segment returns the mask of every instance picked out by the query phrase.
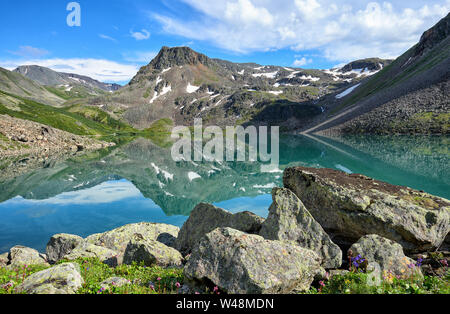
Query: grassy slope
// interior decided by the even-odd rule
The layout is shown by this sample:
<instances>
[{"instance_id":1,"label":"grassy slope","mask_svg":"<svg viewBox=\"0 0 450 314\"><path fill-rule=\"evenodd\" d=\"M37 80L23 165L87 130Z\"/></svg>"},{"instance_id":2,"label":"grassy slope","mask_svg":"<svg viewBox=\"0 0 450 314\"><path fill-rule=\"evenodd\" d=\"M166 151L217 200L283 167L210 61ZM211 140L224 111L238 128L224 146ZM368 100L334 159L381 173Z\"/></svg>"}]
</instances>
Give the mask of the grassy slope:
<instances>
[{"instance_id":1,"label":"grassy slope","mask_svg":"<svg viewBox=\"0 0 450 314\"><path fill-rule=\"evenodd\" d=\"M386 88L395 86L411 78L416 75L433 67L447 58L450 57L450 49L443 47L439 47L433 50L418 62L404 69L402 67L414 53L416 46L414 46L404 54L397 59L391 64L378 73L373 76L364 84L353 93L339 106L333 110L334 114L360 101L365 98L374 94Z\"/></svg>"},{"instance_id":2,"label":"grassy slope","mask_svg":"<svg viewBox=\"0 0 450 314\"><path fill-rule=\"evenodd\" d=\"M0 96L6 96L17 101L18 104L12 108L3 104L0 102L0 114L6 114L13 117L21 119L29 120L56 128L73 134L87 136L94 136L104 140L115 142L120 142L127 138L131 139L140 136L146 137L150 139L160 146L167 146L171 128L173 124L172 120L168 119L164 119L157 121L149 128L143 131L135 129L124 122L114 119L107 113L95 107L89 106L75 105L62 108L57 108L38 103L34 101L0 91Z\"/></svg>"},{"instance_id":3,"label":"grassy slope","mask_svg":"<svg viewBox=\"0 0 450 314\"><path fill-rule=\"evenodd\" d=\"M79 107L57 108L41 104L31 100L5 93L0 91L0 95L12 97L18 100L20 111L8 107L0 103L0 114L6 114L16 118L29 120L50 126L76 135L99 136L110 136L114 134L127 134L137 132L133 128L119 121L113 119L106 113L96 108L90 107Z\"/></svg>"}]
</instances>

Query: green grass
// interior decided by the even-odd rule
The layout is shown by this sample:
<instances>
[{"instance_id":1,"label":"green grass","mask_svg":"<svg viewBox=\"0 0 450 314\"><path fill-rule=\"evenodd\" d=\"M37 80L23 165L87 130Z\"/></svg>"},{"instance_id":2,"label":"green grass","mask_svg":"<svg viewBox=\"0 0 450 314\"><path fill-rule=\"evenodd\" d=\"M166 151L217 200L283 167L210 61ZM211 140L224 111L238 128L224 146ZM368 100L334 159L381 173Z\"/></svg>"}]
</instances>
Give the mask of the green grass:
<instances>
[{"instance_id":1,"label":"green grass","mask_svg":"<svg viewBox=\"0 0 450 314\"><path fill-rule=\"evenodd\" d=\"M96 259L80 259L73 262L80 264L81 274L84 280L84 284L82 288L78 290L78 294L176 294L178 290L176 283L184 284L183 270L175 268L164 269L156 266L152 267L146 267L142 265L122 265L115 268L110 267ZM0 294L15 294L14 288L21 284L27 277L37 272L49 268L44 266L32 266L10 270L6 268L0 268ZM109 290L101 290L101 282L112 277L121 277L129 280L131 284L121 287L116 287L112 286ZM15 283L13 287L7 288L4 287L7 283L12 281ZM64 263L62 260L59 264Z\"/></svg>"},{"instance_id":2,"label":"green grass","mask_svg":"<svg viewBox=\"0 0 450 314\"><path fill-rule=\"evenodd\" d=\"M432 277L427 276L407 279L388 278L382 280L380 285L370 285L370 274L352 272L345 275L338 275L333 277L328 281L323 282L323 286L314 287L307 293L314 294L450 294L450 284L449 286L450 275L448 271L445 277L446 278Z\"/></svg>"},{"instance_id":3,"label":"green grass","mask_svg":"<svg viewBox=\"0 0 450 314\"><path fill-rule=\"evenodd\" d=\"M174 125L173 120L166 118L165 119L161 119L153 123L150 128L143 131L143 137L150 139L155 144L160 147L167 148L171 147L173 143L171 139L171 135L172 129Z\"/></svg>"},{"instance_id":4,"label":"green grass","mask_svg":"<svg viewBox=\"0 0 450 314\"><path fill-rule=\"evenodd\" d=\"M147 267L138 264L128 265L121 265L114 268L102 263L97 259L80 259L72 262L80 264L81 275L84 280L84 284L77 294L176 294L180 292L175 283L184 284L183 270L176 268L165 269L157 266ZM370 285L370 274L366 273L352 272L342 275L334 276L329 280L312 287L306 294L450 294L450 273L447 269L447 274L442 277L417 276L405 279L398 279L393 276L389 276L381 281L379 285ZM20 284L29 276L37 272L49 268L44 266L30 266L14 269L0 268L0 294L15 294L14 288ZM108 290L101 290L101 282L112 277L120 277L129 280L130 284L122 287L112 287ZM11 281L15 284L11 287L4 286ZM60 264L68 261L61 261Z\"/></svg>"}]
</instances>

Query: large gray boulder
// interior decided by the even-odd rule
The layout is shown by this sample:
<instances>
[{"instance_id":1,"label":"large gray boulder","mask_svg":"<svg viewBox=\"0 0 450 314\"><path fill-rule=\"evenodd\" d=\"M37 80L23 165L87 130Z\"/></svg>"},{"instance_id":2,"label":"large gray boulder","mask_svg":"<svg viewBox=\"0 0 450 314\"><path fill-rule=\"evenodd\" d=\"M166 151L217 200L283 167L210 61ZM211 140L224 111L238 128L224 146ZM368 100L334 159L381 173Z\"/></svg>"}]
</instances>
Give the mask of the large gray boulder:
<instances>
[{"instance_id":1,"label":"large gray boulder","mask_svg":"<svg viewBox=\"0 0 450 314\"><path fill-rule=\"evenodd\" d=\"M244 212L233 214L223 209L214 206L210 204L201 203L191 212L190 216L181 229L175 243L175 248L179 250L183 255L187 255L191 252L193 248L203 236L217 228L222 227L227 227L251 234L258 234L264 221L264 219L250 212Z\"/></svg>"},{"instance_id":2,"label":"large gray boulder","mask_svg":"<svg viewBox=\"0 0 450 314\"><path fill-rule=\"evenodd\" d=\"M16 246L12 248L11 247L8 257L9 264L10 268L21 267L25 265L31 266L29 265L48 265L45 255L39 253L37 250L30 248L22 246Z\"/></svg>"},{"instance_id":3,"label":"large gray boulder","mask_svg":"<svg viewBox=\"0 0 450 314\"><path fill-rule=\"evenodd\" d=\"M439 247L443 242L450 229L450 201L445 199L411 189L406 187L396 186L360 175L350 175L336 170L297 167L286 169L284 173L284 186L294 192L306 206L312 215L328 233L332 234L335 242L344 246L349 246L366 234L376 234L392 240L402 245L408 253L433 250Z\"/></svg>"},{"instance_id":4,"label":"large gray boulder","mask_svg":"<svg viewBox=\"0 0 450 314\"><path fill-rule=\"evenodd\" d=\"M180 252L157 241L152 239L145 239L141 234L135 234L132 238L127 246L124 256L123 263L130 265L134 262L139 263L143 263L147 266L151 266L155 265L163 267L181 267L183 264L183 258Z\"/></svg>"},{"instance_id":5,"label":"large gray boulder","mask_svg":"<svg viewBox=\"0 0 450 314\"><path fill-rule=\"evenodd\" d=\"M87 242L98 246L102 246L118 252L122 256L127 246L134 234L141 234L145 239L158 241L168 246L172 246L175 239L178 235L180 229L174 226L165 224L149 223L137 223L123 226L113 230L104 233L92 235L85 239Z\"/></svg>"},{"instance_id":6,"label":"large gray boulder","mask_svg":"<svg viewBox=\"0 0 450 314\"><path fill-rule=\"evenodd\" d=\"M266 239L272 240L293 241L300 246L311 250L317 253L322 259L322 266L328 269L339 268L342 264L342 251L330 238L320 225L312 216L300 200L292 191L286 189L274 188L272 194L273 202L269 210L269 216L263 224L260 235Z\"/></svg>"},{"instance_id":7,"label":"large gray boulder","mask_svg":"<svg viewBox=\"0 0 450 314\"><path fill-rule=\"evenodd\" d=\"M379 265L381 271L386 275L391 274L397 277L408 278L414 274L421 274L420 268L416 267L416 261L405 256L402 246L395 242L377 235L368 235L363 237L356 243L352 245L348 252L348 256L352 257L352 258L356 264L351 266L355 267L361 264L362 259L366 260L367 264L376 263Z\"/></svg>"},{"instance_id":8,"label":"large gray boulder","mask_svg":"<svg viewBox=\"0 0 450 314\"><path fill-rule=\"evenodd\" d=\"M47 256L50 263L55 263L62 259L66 255L72 252L73 249L80 245L84 242L83 238L76 235L66 234L57 234L52 236L49 241L47 245L46 250Z\"/></svg>"},{"instance_id":9,"label":"large gray boulder","mask_svg":"<svg viewBox=\"0 0 450 314\"><path fill-rule=\"evenodd\" d=\"M119 253L105 247L98 246L88 243L83 243L78 246L69 253L62 258L64 260L73 261L79 259L83 259L96 258L102 262L112 267L114 267L120 264L119 257Z\"/></svg>"},{"instance_id":10,"label":"large gray boulder","mask_svg":"<svg viewBox=\"0 0 450 314\"><path fill-rule=\"evenodd\" d=\"M24 282L16 288L18 293L37 294L75 294L83 285L84 281L80 273L80 268L78 264L72 263L67 263L65 264L61 264L34 274L26 278Z\"/></svg>"},{"instance_id":11,"label":"large gray boulder","mask_svg":"<svg viewBox=\"0 0 450 314\"><path fill-rule=\"evenodd\" d=\"M185 267L184 272L186 280L191 284L206 283L212 283L224 291L231 294L251 294L290 293L295 290L308 290L316 274L324 269L320 268L321 258L311 250L305 249L291 243L266 240L260 236L247 234L230 228L218 228L204 236L195 247Z\"/></svg>"}]
</instances>

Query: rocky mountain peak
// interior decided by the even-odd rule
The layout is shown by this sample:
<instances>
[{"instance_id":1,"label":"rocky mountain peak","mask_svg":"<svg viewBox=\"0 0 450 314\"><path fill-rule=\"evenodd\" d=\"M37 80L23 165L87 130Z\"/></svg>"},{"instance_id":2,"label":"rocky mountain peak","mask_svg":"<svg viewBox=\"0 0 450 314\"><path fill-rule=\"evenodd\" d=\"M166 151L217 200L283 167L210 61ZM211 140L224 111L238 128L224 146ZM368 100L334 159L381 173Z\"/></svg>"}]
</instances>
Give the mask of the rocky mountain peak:
<instances>
[{"instance_id":1,"label":"rocky mountain peak","mask_svg":"<svg viewBox=\"0 0 450 314\"><path fill-rule=\"evenodd\" d=\"M152 60L149 66L154 69L163 70L174 66L193 65L200 64L208 65L211 61L208 57L202 54L196 52L188 47L178 47L170 48L165 46L161 50L157 56Z\"/></svg>"},{"instance_id":2,"label":"rocky mountain peak","mask_svg":"<svg viewBox=\"0 0 450 314\"><path fill-rule=\"evenodd\" d=\"M435 26L428 30L423 34L419 43L415 49L415 55L417 56L422 55L425 51L433 48L444 40L449 36L450 32L450 13L439 22Z\"/></svg>"},{"instance_id":3,"label":"rocky mountain peak","mask_svg":"<svg viewBox=\"0 0 450 314\"><path fill-rule=\"evenodd\" d=\"M342 68L341 67L340 72L346 73L355 70L359 70L364 69L367 71L379 71L392 62L391 60L385 60L377 58L366 58L368 59L363 59L354 61L346 65Z\"/></svg>"}]
</instances>

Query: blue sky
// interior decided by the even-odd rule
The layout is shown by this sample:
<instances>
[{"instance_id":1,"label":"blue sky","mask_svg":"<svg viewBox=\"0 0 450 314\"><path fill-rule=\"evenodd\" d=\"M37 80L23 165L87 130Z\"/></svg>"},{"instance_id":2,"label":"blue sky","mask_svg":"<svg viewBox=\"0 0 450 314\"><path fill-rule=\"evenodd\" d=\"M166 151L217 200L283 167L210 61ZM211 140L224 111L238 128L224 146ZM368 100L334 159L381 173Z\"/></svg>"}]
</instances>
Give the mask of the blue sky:
<instances>
[{"instance_id":1,"label":"blue sky","mask_svg":"<svg viewBox=\"0 0 450 314\"><path fill-rule=\"evenodd\" d=\"M254 62L266 65L294 66L308 68L327 68L359 58L374 57L395 58L418 41L422 33L446 15L450 9L450 0L404 0L376 1L344 0L196 0L77 0L81 8L81 27L69 27L66 21L68 0L17 0L0 2L0 34L2 41L0 48L0 66L10 69L23 64L37 64L61 71L83 74L103 81L124 83L128 82L141 66L147 64L163 46L188 46L211 57L224 59L236 62Z\"/></svg>"}]
</instances>

